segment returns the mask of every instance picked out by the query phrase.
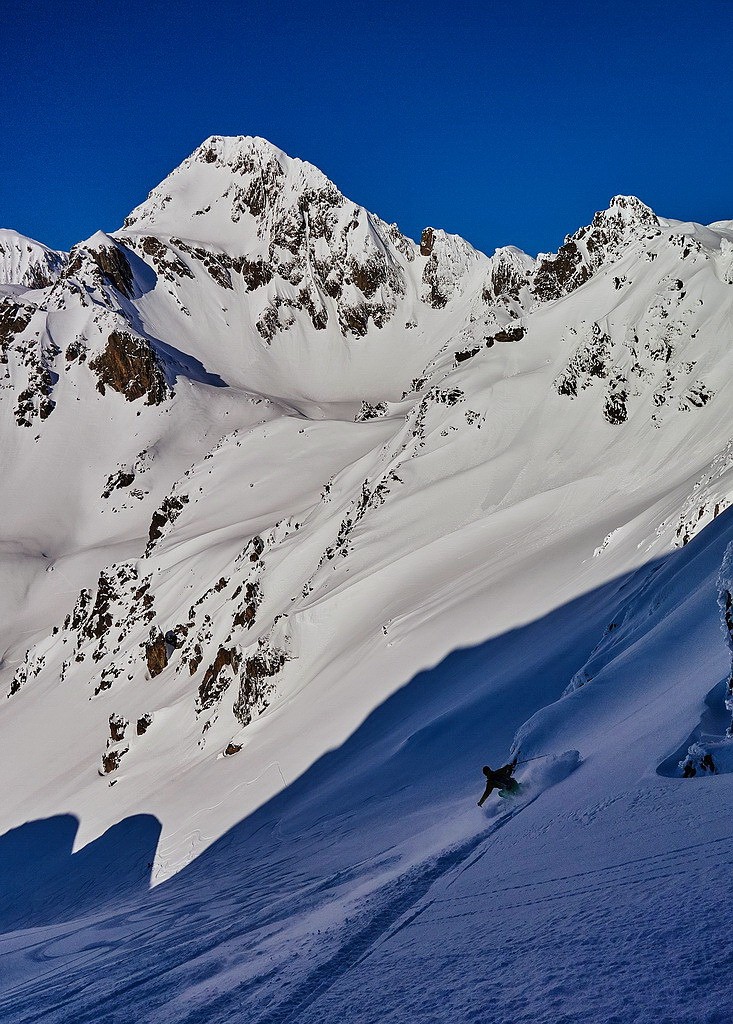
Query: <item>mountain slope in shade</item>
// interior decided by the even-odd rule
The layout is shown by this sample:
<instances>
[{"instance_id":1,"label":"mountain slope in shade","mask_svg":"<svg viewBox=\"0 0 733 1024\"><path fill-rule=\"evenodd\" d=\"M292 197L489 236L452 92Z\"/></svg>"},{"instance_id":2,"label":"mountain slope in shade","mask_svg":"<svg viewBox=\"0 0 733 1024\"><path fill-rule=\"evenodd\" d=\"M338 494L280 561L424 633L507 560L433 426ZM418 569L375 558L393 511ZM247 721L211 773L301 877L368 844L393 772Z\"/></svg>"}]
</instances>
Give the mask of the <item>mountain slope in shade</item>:
<instances>
[{"instance_id":1,"label":"mountain slope in shade","mask_svg":"<svg viewBox=\"0 0 733 1024\"><path fill-rule=\"evenodd\" d=\"M430 921L433 898L457 912L469 877L481 888L494 846L532 870L572 842L578 878L619 827L610 806L629 807L631 836L648 806L657 857L670 856L678 821L709 832L728 776L694 780L700 806L677 766L693 743L725 763L724 695L715 691L729 662L716 603L733 486L733 439L730 432L733 229L728 221L707 227L663 219L634 197L617 197L553 254L532 258L510 246L488 258L457 237L426 227L418 244L344 197L321 172L259 139L211 137L113 232L96 234L73 248L42 288L15 278L0 301L2 576L0 771L8 786L0 827L20 830L33 819L79 818L74 847L109 874L104 831L130 827L130 858L151 834L137 814L160 822L149 857L155 895L134 894L121 873L116 899L151 903L157 924L138 954L176 969L203 950L185 950L186 893L208 892L223 916L235 864L246 864L252 881L236 882L231 922L255 901L233 980L217 958L208 968L224 1012L241 985L260 1020L336 1018L354 1010L348 971L419 914ZM549 759L527 772L527 798L512 812L490 803L488 822L471 803L468 774L505 756L516 734L523 753ZM21 943L13 964L15 1020L32 1006L37 978ZM56 926L32 901L20 874L7 925ZM404 1019L405 1007L390 980L364 1019ZM104 955L108 995L81 996L74 1019L97 1013L124 977ZM395 964L434 950L436 929L424 948L413 930ZM281 989L255 967L264 954L287 967ZM156 943L170 925L168 905L182 930L163 957ZM712 691L712 728L697 729L703 699ZM275 926L279 898L293 898L287 924ZM313 970L289 962L303 940ZM64 871L55 860L46 885L58 893ZM23 831L8 834L8 856L27 840ZM426 983L414 996L425 1013L433 990ZM310 896L321 871L330 878L324 896ZM202 942L215 943L216 916L205 922ZM169 1019L153 997L147 1020ZM59 906L77 899L73 873ZM355 974L370 992L380 973ZM302 880L294 850L305 835ZM283 854L269 877L272 849ZM608 934L624 933L617 915Z\"/></svg>"}]
</instances>

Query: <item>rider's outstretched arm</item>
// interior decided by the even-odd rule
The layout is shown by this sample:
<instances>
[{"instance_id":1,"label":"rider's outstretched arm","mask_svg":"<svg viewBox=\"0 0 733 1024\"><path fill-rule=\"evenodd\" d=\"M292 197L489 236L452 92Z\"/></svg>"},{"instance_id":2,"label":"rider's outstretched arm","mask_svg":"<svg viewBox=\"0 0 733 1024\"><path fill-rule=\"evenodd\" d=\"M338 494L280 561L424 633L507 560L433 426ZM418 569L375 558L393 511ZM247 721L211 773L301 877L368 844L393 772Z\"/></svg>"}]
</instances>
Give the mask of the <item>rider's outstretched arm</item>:
<instances>
[{"instance_id":1,"label":"rider's outstretched arm","mask_svg":"<svg viewBox=\"0 0 733 1024\"><path fill-rule=\"evenodd\" d=\"M492 783L488 783L484 792L482 796L478 802L478 806L482 806L485 801L492 792L494 787Z\"/></svg>"}]
</instances>

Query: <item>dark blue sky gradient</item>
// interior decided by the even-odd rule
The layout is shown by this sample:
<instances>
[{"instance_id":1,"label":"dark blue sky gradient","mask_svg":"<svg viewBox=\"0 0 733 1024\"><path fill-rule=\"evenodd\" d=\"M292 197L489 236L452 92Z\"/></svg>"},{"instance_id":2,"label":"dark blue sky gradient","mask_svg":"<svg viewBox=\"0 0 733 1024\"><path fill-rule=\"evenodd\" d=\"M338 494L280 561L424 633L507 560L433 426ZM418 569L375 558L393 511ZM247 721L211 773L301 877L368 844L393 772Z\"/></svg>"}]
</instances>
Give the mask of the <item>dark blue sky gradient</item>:
<instances>
[{"instance_id":1,"label":"dark blue sky gradient","mask_svg":"<svg viewBox=\"0 0 733 1024\"><path fill-rule=\"evenodd\" d=\"M614 193L636 193L663 215L705 221L733 217L733 61L733 3L729 0L602 3L598 0L484 0L480 2L263 2L248 0L39 2L3 3L1 223L63 249L99 228L113 231L154 186L209 134L256 134L321 167L347 195L416 237L427 223L460 233L484 251L509 242L533 252L557 248L564 234L586 222Z\"/></svg>"}]
</instances>

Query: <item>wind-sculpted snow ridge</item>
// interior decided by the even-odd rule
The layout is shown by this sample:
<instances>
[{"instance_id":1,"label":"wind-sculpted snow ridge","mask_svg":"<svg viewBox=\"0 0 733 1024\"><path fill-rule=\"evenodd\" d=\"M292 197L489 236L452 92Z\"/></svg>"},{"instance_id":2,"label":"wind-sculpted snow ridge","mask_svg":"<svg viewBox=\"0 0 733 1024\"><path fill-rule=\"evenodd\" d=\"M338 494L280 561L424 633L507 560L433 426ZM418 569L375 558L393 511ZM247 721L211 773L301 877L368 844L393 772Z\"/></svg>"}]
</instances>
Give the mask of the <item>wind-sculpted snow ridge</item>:
<instances>
[{"instance_id":1,"label":"wind-sculpted snow ridge","mask_svg":"<svg viewBox=\"0 0 733 1024\"><path fill-rule=\"evenodd\" d=\"M686 784L680 762L702 735L699 704L719 683L726 647L709 621L733 485L729 416L732 394L733 228L728 221L707 227L662 219L634 197L617 197L554 253L533 259L510 245L487 257L456 236L430 226L416 243L345 197L320 171L260 139L211 137L148 196L115 233L95 233L34 278L21 261L0 291L0 475L2 603L0 770L6 785L0 828L75 813L80 847L139 813L157 816L162 827L151 876L159 886L200 856L228 829L282 797L297 818L320 801L319 788L341 785L315 768L328 751L353 751L366 787L378 793L415 749L430 764L433 734L444 744L442 808L425 799L409 822L430 853L416 858L401 834L384 889L378 882L393 820L379 801L368 885L379 906L344 953L339 929L316 987L336 985L338 963L353 965L415 910L434 884L448 884L437 864L462 872L487 821L466 808L447 832L436 824L469 785L445 752L464 743L472 759L504 758L517 729L522 754L581 759L572 774L537 767L531 805L507 821L502 836L570 792L578 808L595 759L615 756L604 699L635 725L641 754L621 729L623 755L669 785ZM679 598L682 634L715 636L689 686L678 672L671 706L661 699L668 655L649 638L677 622L662 579ZM468 647L465 681L436 668L424 694L413 681L398 729L386 713L407 683L458 647ZM651 660L638 669L660 718L654 730L625 666L643 649ZM289 1007L305 1014L307 984L294 969ZM486 699L497 718L471 721L472 702ZM440 715L456 713L455 734L443 737ZM557 619L566 641L540 625Z\"/></svg>"}]
</instances>

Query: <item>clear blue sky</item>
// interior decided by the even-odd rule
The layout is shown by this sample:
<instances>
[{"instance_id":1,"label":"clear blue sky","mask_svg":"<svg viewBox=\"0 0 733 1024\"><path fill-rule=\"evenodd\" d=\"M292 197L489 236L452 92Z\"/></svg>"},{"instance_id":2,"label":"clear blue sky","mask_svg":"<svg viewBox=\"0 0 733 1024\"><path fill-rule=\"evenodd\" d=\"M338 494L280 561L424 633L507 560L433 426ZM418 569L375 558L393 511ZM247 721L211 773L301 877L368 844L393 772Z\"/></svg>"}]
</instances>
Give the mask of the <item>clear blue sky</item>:
<instances>
[{"instance_id":1,"label":"clear blue sky","mask_svg":"<svg viewBox=\"0 0 733 1024\"><path fill-rule=\"evenodd\" d=\"M3 4L2 174L0 181L0 223L64 249L99 228L112 231L157 182L209 134L256 134L321 167L346 194L414 236L428 223L460 233L484 251L511 242L532 252L556 248L566 231L574 230L617 193L635 193L664 215L704 221L733 217L733 0L635 0L509 0L474 2L262 2L256 0L21 1Z\"/></svg>"}]
</instances>

